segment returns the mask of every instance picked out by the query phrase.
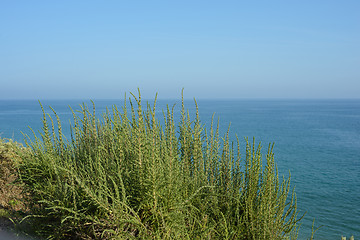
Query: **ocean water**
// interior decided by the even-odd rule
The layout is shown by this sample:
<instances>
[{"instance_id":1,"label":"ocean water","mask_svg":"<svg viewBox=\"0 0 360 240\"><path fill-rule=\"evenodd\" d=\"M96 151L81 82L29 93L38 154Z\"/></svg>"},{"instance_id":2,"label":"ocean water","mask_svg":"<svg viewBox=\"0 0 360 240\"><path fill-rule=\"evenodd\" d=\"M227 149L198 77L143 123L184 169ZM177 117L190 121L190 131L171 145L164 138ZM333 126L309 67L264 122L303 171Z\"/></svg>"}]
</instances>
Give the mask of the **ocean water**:
<instances>
[{"instance_id":1,"label":"ocean water","mask_svg":"<svg viewBox=\"0 0 360 240\"><path fill-rule=\"evenodd\" d=\"M287 176L291 172L291 183L296 192L300 214L306 212L299 233L299 239L306 239L310 236L313 219L316 227L322 225L315 235L315 239L340 239L341 235L348 236L354 235L356 239L360 238L360 100L197 100L201 120L205 127L210 127L212 116L215 112L215 121L219 120L221 134L225 134L231 122L230 133L233 140L236 133L240 139L244 137L255 138L257 142L261 142L265 152L269 143L275 142L275 158L280 174ZM24 137L22 133L31 135L30 127L37 133L41 128L42 113L38 102L30 100L0 100L0 137L5 138L11 138L23 143ZM41 101L46 111L52 113L48 106L52 106L60 117L66 136L70 135L69 126L72 116L69 106L76 110L80 109L79 105L84 102L91 106L90 101L72 100L49 100ZM171 107L175 104L175 118L179 117L181 103L177 100L158 100L157 105L157 117L162 118L162 110L166 108L166 103ZM120 107L123 105L123 99L117 100L95 100L96 110L99 115L114 104ZM191 115L195 110L194 102L186 100L185 104ZM241 141L243 153L245 150L244 141Z\"/></svg>"}]
</instances>

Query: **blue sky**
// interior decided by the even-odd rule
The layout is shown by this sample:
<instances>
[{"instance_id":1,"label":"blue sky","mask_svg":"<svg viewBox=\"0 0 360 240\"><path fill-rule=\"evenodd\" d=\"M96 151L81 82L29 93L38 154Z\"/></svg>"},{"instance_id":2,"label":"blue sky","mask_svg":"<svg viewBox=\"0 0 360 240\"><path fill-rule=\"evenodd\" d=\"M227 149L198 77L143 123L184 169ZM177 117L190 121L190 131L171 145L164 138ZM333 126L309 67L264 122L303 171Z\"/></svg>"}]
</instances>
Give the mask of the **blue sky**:
<instances>
[{"instance_id":1,"label":"blue sky","mask_svg":"<svg viewBox=\"0 0 360 240\"><path fill-rule=\"evenodd\" d=\"M144 98L153 98L157 91L160 98L180 98L181 89L185 88L185 97L208 98L360 98L360 0L336 1L327 0L305 1L133 1L18 1L2 0L0 6L0 99L75 99L122 98L125 92L135 92L139 86Z\"/></svg>"}]
</instances>

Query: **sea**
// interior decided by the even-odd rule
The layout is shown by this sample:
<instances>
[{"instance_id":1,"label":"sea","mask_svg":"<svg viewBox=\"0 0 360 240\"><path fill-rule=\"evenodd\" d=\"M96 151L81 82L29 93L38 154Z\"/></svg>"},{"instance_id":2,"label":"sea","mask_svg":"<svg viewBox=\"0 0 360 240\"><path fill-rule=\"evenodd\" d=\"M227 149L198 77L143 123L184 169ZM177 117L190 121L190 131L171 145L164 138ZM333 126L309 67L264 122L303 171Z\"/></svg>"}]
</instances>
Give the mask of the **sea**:
<instances>
[{"instance_id":1,"label":"sea","mask_svg":"<svg viewBox=\"0 0 360 240\"><path fill-rule=\"evenodd\" d=\"M310 238L314 219L314 229L321 227L315 234L315 239L341 239L341 236L353 237L360 240L360 99L295 100L289 99L255 99L223 100L202 99L196 101L199 111L200 118L204 128L209 129L213 118L215 123L219 122L220 135L225 135L230 125L230 136L234 141L236 136L240 138L241 152L245 152L245 137L262 144L264 154L270 144L274 143L275 160L280 174L287 177L291 174L291 186L295 188L299 213L298 217L305 213L301 223L298 239L306 239ZM42 111L38 100L0 100L0 137L7 138L23 143L25 134L33 138L32 129L37 135L41 130ZM48 114L53 115L50 106L55 110L61 120L65 135L70 139L70 124L73 118L70 107L74 110L81 110L80 106L85 102L92 111L92 103L88 100L42 100L41 103ZM156 102L156 114L159 119L163 119L163 113L167 106L174 107L174 113L175 119L179 119L181 108L181 99L163 99ZM108 109L115 105L120 109L124 103L124 99L114 99L110 100L94 100L98 117ZM184 104L190 115L194 116L196 108L194 100L185 100ZM147 102L143 99L143 109ZM148 100L149 104L153 105L153 100Z\"/></svg>"}]
</instances>

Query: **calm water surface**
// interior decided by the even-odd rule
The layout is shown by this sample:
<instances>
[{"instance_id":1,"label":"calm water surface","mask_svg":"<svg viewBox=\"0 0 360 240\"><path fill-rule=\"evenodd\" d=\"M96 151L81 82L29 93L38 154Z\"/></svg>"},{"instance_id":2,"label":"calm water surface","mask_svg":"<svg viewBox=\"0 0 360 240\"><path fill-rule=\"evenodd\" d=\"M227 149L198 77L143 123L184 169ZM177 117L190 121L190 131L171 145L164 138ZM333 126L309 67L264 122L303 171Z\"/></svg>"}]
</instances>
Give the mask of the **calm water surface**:
<instances>
[{"instance_id":1,"label":"calm water surface","mask_svg":"<svg viewBox=\"0 0 360 240\"><path fill-rule=\"evenodd\" d=\"M312 222L315 217L315 226L324 225L316 234L316 239L340 239L341 235L349 236L354 235L356 239L360 238L360 100L213 100L198 100L200 115L203 124L208 128L214 112L216 121L220 117L220 131L223 135L231 122L231 131L233 140L236 134L240 137L254 137L264 145L265 150L269 143L275 142L275 157L280 173L286 175L291 171L292 186L296 187L298 203L298 208L302 213L307 212L302 222L299 239L305 239L310 236ZM23 142L23 134L31 134L28 125L36 132L41 129L41 121L42 113L38 102L29 100L1 100L0 105L0 136L4 138L12 138L18 141ZM47 112L52 113L48 106L52 106L61 118L65 134L69 136L69 123L72 118L69 106L79 111L79 105L84 101L78 100L41 101ZM176 103L175 116L179 116L181 103L176 100L161 100L157 102L158 118L162 117L162 111L168 103L171 106ZM95 100L97 112L101 113L114 104L122 106L123 100ZM195 109L193 101L185 101L186 106L192 114Z\"/></svg>"}]
</instances>

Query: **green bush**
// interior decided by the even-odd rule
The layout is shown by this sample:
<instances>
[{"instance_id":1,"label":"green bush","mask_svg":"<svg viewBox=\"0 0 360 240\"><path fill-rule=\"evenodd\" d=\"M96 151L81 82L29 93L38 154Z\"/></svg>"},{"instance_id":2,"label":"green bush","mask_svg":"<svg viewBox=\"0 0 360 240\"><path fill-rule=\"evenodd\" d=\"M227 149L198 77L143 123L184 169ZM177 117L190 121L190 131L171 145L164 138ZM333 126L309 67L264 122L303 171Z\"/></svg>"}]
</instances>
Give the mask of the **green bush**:
<instances>
[{"instance_id":1,"label":"green bush","mask_svg":"<svg viewBox=\"0 0 360 240\"><path fill-rule=\"evenodd\" d=\"M140 93L130 100L130 106L125 104L121 113L115 105L99 119L95 116L95 105L92 112L85 105L81 105L81 110L73 113L74 117L70 142L66 140L63 135L59 118L54 110L55 121L43 111L43 130L40 136L25 143L33 151L30 157L24 157L20 167L21 179L26 183L27 191L32 195L31 214L26 220L31 221L40 235L58 239L208 239L295 239L298 228L296 224L300 219L297 214L295 193L290 194L290 177L279 181L271 145L268 150L265 163L262 162L261 146L245 141L246 152L241 160L239 139L235 145L229 140L229 131L221 138L219 134L219 127L212 124L207 132L202 126L197 109L195 118L191 119L182 102L180 123L176 126L174 120L174 108L167 107L162 125L155 115L156 98L152 107L149 103L143 111Z\"/></svg>"},{"instance_id":2,"label":"green bush","mask_svg":"<svg viewBox=\"0 0 360 240\"><path fill-rule=\"evenodd\" d=\"M21 160L20 155L26 154L27 150L19 144L10 140L0 138L0 210L4 210L1 212L10 211L15 211L24 210L24 205L22 202L23 198L22 193L22 186L16 182L18 175L16 166ZM0 217L7 214L3 213L5 214L0 214Z\"/></svg>"}]
</instances>

